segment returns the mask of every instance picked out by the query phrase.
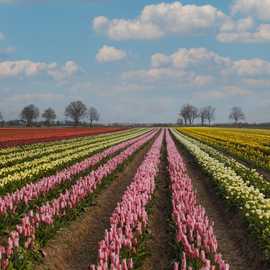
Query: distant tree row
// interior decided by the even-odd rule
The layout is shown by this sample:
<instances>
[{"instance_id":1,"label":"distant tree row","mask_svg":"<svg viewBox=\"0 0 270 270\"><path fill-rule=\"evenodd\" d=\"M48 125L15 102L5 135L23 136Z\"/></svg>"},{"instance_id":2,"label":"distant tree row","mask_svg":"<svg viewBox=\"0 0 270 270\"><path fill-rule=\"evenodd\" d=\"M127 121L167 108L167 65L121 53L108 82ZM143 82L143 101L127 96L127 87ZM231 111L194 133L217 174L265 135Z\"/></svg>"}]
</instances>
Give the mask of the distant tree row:
<instances>
[{"instance_id":1,"label":"distant tree row","mask_svg":"<svg viewBox=\"0 0 270 270\"><path fill-rule=\"evenodd\" d=\"M94 107L87 108L85 104L81 101L72 101L65 109L65 116L69 118L73 121L75 125L78 125L83 118L88 117L91 126L93 126L93 122L95 121L99 121L100 116L97 109ZM21 120L25 121L27 126L32 126L35 120L36 121L40 116L40 111L38 107L33 104L30 104L22 109L20 116ZM56 119L56 114L55 110L49 107L50 108L45 109L41 116L44 120L45 124L49 126L53 124L55 124L54 123ZM0 111L0 122L3 126L4 121L2 113Z\"/></svg>"},{"instance_id":2,"label":"distant tree row","mask_svg":"<svg viewBox=\"0 0 270 270\"><path fill-rule=\"evenodd\" d=\"M214 121L215 120L215 116L216 108L213 107L209 105L200 109L190 104L186 104L182 106L178 115L178 121L177 119L178 124L193 125L195 120L199 118L202 126L204 126L207 122L209 126L210 126L213 120ZM245 120L245 116L241 108L236 106L231 109L231 110L229 114L229 119L234 121L235 125L236 124L241 120Z\"/></svg>"}]
</instances>

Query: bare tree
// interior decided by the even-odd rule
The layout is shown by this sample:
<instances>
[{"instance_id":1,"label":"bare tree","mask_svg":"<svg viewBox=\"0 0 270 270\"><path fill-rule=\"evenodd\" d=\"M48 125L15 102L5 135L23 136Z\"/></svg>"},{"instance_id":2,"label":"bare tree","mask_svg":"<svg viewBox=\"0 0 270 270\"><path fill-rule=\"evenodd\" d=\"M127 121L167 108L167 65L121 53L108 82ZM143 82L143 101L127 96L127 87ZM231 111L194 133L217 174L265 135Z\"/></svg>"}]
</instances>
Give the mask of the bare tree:
<instances>
[{"instance_id":1,"label":"bare tree","mask_svg":"<svg viewBox=\"0 0 270 270\"><path fill-rule=\"evenodd\" d=\"M88 114L90 122L91 127L93 126L93 122L96 121L98 121L100 117L100 116L96 108L94 107L90 107L88 111Z\"/></svg>"},{"instance_id":2,"label":"bare tree","mask_svg":"<svg viewBox=\"0 0 270 270\"><path fill-rule=\"evenodd\" d=\"M75 125L78 125L81 119L85 116L87 112L87 108L83 102L79 101L73 101L66 107L65 112L65 116L69 117L70 118L74 121Z\"/></svg>"},{"instance_id":3,"label":"bare tree","mask_svg":"<svg viewBox=\"0 0 270 270\"><path fill-rule=\"evenodd\" d=\"M42 115L42 118L44 118L46 123L48 124L46 125L51 125L54 121L56 119L56 115L55 111L51 108L49 108L45 110L44 111Z\"/></svg>"},{"instance_id":4,"label":"bare tree","mask_svg":"<svg viewBox=\"0 0 270 270\"><path fill-rule=\"evenodd\" d=\"M190 125L194 123L194 121L198 116L199 115L198 110L195 106L191 105L190 104L188 118Z\"/></svg>"},{"instance_id":5,"label":"bare tree","mask_svg":"<svg viewBox=\"0 0 270 270\"><path fill-rule=\"evenodd\" d=\"M215 120L215 116L216 108L213 107L209 105L210 106L205 107L206 119L207 121L208 119L208 123L210 127L212 121Z\"/></svg>"},{"instance_id":6,"label":"bare tree","mask_svg":"<svg viewBox=\"0 0 270 270\"><path fill-rule=\"evenodd\" d=\"M200 109L199 116L201 120L201 125L204 126L204 124L207 118L208 110L207 112L207 107L204 107Z\"/></svg>"},{"instance_id":7,"label":"bare tree","mask_svg":"<svg viewBox=\"0 0 270 270\"><path fill-rule=\"evenodd\" d=\"M245 116L241 108L236 106L232 108L230 113L229 115L229 119L233 120L235 123L236 124L241 120L245 120Z\"/></svg>"},{"instance_id":8,"label":"bare tree","mask_svg":"<svg viewBox=\"0 0 270 270\"><path fill-rule=\"evenodd\" d=\"M195 119L199 116L198 110L195 106L188 104L184 104L186 105L183 105L180 111L179 115L184 119L185 125L186 125L188 121L190 125L193 124Z\"/></svg>"},{"instance_id":9,"label":"bare tree","mask_svg":"<svg viewBox=\"0 0 270 270\"><path fill-rule=\"evenodd\" d=\"M23 108L20 115L21 115L21 119L26 121L27 126L31 126L32 125L34 120L36 120L39 116L39 110L35 105L31 104Z\"/></svg>"},{"instance_id":10,"label":"bare tree","mask_svg":"<svg viewBox=\"0 0 270 270\"><path fill-rule=\"evenodd\" d=\"M4 119L2 113L0 111L0 125L3 126L4 126Z\"/></svg>"},{"instance_id":11,"label":"bare tree","mask_svg":"<svg viewBox=\"0 0 270 270\"><path fill-rule=\"evenodd\" d=\"M190 105L186 104L184 105L183 105L180 111L179 116L183 118L185 125L187 125L188 118L189 112L189 106Z\"/></svg>"}]
</instances>

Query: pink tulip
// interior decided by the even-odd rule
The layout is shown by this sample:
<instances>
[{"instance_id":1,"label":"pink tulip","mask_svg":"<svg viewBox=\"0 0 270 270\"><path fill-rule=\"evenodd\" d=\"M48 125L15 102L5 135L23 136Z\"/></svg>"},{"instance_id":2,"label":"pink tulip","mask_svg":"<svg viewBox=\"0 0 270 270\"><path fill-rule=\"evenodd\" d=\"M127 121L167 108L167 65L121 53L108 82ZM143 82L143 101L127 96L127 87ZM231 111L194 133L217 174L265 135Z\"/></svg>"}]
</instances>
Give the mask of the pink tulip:
<instances>
[{"instance_id":1,"label":"pink tulip","mask_svg":"<svg viewBox=\"0 0 270 270\"><path fill-rule=\"evenodd\" d=\"M172 217L175 223L177 230L176 235L176 239L182 247L184 251L182 257L182 262L181 269L190 269L190 265L189 267L186 262L194 260L194 262L200 261L203 266L200 270L208 270L215 269L216 265L221 270L226 265L226 270L229 270L229 265L224 262L221 256L218 252L217 240L214 234L213 225L208 218L205 210L197 201L196 193L193 191L192 182L189 176L188 177L186 166L173 141L168 131L166 131L166 140L169 166L168 167L171 182L172 198Z\"/></svg>"},{"instance_id":2,"label":"pink tulip","mask_svg":"<svg viewBox=\"0 0 270 270\"><path fill-rule=\"evenodd\" d=\"M106 230L104 238L99 244L99 255L97 267L101 267L101 269L119 269L124 270L133 269L134 265L132 259L122 258L120 256L122 250L127 249L136 253L136 245L140 236L142 235L148 223L148 216L146 210L146 206L150 200L155 188L155 178L158 172L158 166L160 162L160 152L164 133L163 130L152 146L141 165L139 166L132 182L123 195L121 202L118 203L110 219L110 228L107 232ZM104 256L109 259L104 260ZM104 254L101 255L101 250Z\"/></svg>"},{"instance_id":3,"label":"pink tulip","mask_svg":"<svg viewBox=\"0 0 270 270\"><path fill-rule=\"evenodd\" d=\"M8 265L8 260L16 251L18 243L22 244L27 249L32 247L35 241L38 228L42 225L51 225L57 217L61 217L65 214L67 209L71 209L77 207L78 204L88 196L95 191L96 187L101 183L103 179L117 169L118 166L134 153L143 145L152 138L154 137L157 131L143 136L138 140L135 140L133 144L132 144L120 153L105 163L101 165L95 170L88 175L81 178L67 190L62 193L56 198L51 201L46 202L34 211L30 211L21 218L20 222L16 227L16 231L9 232L8 245L4 247L4 252L1 253L2 258L0 260L3 270L7 269Z\"/></svg>"}]
</instances>

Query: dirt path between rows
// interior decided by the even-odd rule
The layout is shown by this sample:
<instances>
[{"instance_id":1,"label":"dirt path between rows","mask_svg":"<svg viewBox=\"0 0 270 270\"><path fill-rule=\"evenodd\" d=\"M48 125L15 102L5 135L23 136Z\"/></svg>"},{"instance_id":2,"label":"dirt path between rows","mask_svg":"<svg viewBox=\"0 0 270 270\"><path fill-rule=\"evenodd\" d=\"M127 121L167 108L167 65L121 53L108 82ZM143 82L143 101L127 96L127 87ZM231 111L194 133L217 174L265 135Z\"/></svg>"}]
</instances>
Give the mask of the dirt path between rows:
<instances>
[{"instance_id":1,"label":"dirt path between rows","mask_svg":"<svg viewBox=\"0 0 270 270\"><path fill-rule=\"evenodd\" d=\"M197 192L198 200L205 209L208 216L214 223L214 229L218 242L220 250L226 262L230 264L230 270L269 270L270 268L263 263L261 255L255 241L251 240L248 236L247 228L246 227L241 220L238 213L234 213L227 210L222 201L217 195L214 189L210 178L204 174L202 170L198 166L196 162L189 152L179 143L176 141L177 146L187 166L189 175L193 181L193 187Z\"/></svg>"},{"instance_id":2,"label":"dirt path between rows","mask_svg":"<svg viewBox=\"0 0 270 270\"><path fill-rule=\"evenodd\" d=\"M73 222L66 228L59 232L54 239L49 242L44 249L46 256L42 264L35 267L36 270L77 270L88 269L89 264L96 264L98 254L98 243L103 239L105 230L109 227L109 220L112 213L127 187L131 182L135 174L138 167L143 160L146 153L152 145L153 141L152 139L137 153L127 165L122 172L118 173L113 182L97 196L94 206L89 207L84 214Z\"/></svg>"},{"instance_id":3,"label":"dirt path between rows","mask_svg":"<svg viewBox=\"0 0 270 270\"><path fill-rule=\"evenodd\" d=\"M151 206L150 221L149 226L149 230L151 237L146 243L146 249L149 254L145 259L140 270L159 270L172 269L172 265L175 257L176 257L174 248L173 248L172 244L174 241L175 235L171 225L170 227L171 215L171 207L170 186L168 173L167 168L167 162L166 147L165 142L162 147L162 153L161 157L160 170L158 175L156 179L156 188Z\"/></svg>"}]
</instances>

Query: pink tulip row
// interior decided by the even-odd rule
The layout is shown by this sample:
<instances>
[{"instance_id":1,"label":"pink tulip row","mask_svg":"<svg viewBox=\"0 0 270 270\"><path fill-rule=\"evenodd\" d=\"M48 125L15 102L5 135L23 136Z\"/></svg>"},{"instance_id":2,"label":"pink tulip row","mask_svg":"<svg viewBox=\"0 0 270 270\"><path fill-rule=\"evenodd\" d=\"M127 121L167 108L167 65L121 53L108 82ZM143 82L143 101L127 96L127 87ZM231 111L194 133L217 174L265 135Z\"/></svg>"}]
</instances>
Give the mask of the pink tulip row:
<instances>
[{"instance_id":1,"label":"pink tulip row","mask_svg":"<svg viewBox=\"0 0 270 270\"><path fill-rule=\"evenodd\" d=\"M157 174L160 161L160 152L164 134L163 130L147 154L143 162L138 169L131 184L127 189L124 194L121 201L117 206L110 219L110 229L105 231L105 238L99 244L99 249L98 266L92 265L88 269L95 270L106 270L110 269L119 270L124 270L133 269L133 263L132 258L121 258L120 252L126 249L134 252L139 237L143 232L148 222L148 216L145 207L151 199L155 186L155 178Z\"/></svg>"},{"instance_id":2,"label":"pink tulip row","mask_svg":"<svg viewBox=\"0 0 270 270\"><path fill-rule=\"evenodd\" d=\"M36 239L36 235L38 228L42 225L52 225L58 217L59 218L65 215L67 210L70 209L76 208L78 204L95 191L96 187L100 184L105 177L113 173L116 169L122 163L148 141L155 136L156 132L146 136L145 136L127 148L119 154L111 159L107 162L99 167L88 175L80 178L71 188L67 190L51 201L45 203L41 207L37 208L35 212L31 210L22 218L14 231L10 232L6 246L0 246L0 261L1 269L7 269L10 257L15 253L19 246L21 246L27 249L32 247Z\"/></svg>"},{"instance_id":3,"label":"pink tulip row","mask_svg":"<svg viewBox=\"0 0 270 270\"><path fill-rule=\"evenodd\" d=\"M176 239L183 249L181 265L176 261L174 265L174 270L190 270L194 269L207 270L229 270L229 265L224 262L221 255L218 250L217 240L215 236L212 223L207 216L204 208L197 202L196 193L193 191L192 182L187 172L186 166L175 145L168 131L166 131L166 139L168 158L168 166L171 183L173 212L172 217L175 223L177 232Z\"/></svg>"},{"instance_id":4,"label":"pink tulip row","mask_svg":"<svg viewBox=\"0 0 270 270\"><path fill-rule=\"evenodd\" d=\"M62 170L54 175L43 178L37 182L28 184L20 189L12 193L6 195L0 198L0 216L5 214L11 211L15 214L17 206L23 203L26 205L31 201L37 198L42 195L46 194L59 185L63 183L72 179L72 177L92 167L104 159L133 143L149 135L149 133L143 135L138 137L121 143L111 147L86 159L71 166Z\"/></svg>"}]
</instances>

